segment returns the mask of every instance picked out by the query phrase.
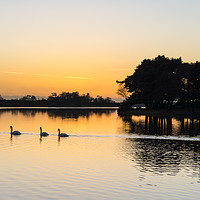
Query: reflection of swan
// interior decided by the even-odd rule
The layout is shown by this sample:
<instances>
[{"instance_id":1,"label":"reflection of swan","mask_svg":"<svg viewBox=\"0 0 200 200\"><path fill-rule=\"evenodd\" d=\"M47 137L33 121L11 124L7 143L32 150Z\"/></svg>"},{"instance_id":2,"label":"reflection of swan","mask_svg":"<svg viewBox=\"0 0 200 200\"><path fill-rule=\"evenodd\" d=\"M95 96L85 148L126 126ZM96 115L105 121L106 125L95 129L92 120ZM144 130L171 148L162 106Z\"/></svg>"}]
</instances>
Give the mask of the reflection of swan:
<instances>
[{"instance_id":1,"label":"reflection of swan","mask_svg":"<svg viewBox=\"0 0 200 200\"><path fill-rule=\"evenodd\" d=\"M14 135L20 135L22 134L18 131L13 131L13 127L11 126L10 125L11 132L11 136Z\"/></svg>"},{"instance_id":2,"label":"reflection of swan","mask_svg":"<svg viewBox=\"0 0 200 200\"><path fill-rule=\"evenodd\" d=\"M60 129L58 129L58 137L68 137L69 135L65 133L60 133Z\"/></svg>"},{"instance_id":3,"label":"reflection of swan","mask_svg":"<svg viewBox=\"0 0 200 200\"><path fill-rule=\"evenodd\" d=\"M42 127L40 127L40 136L47 136L50 135L46 132L42 132Z\"/></svg>"}]
</instances>

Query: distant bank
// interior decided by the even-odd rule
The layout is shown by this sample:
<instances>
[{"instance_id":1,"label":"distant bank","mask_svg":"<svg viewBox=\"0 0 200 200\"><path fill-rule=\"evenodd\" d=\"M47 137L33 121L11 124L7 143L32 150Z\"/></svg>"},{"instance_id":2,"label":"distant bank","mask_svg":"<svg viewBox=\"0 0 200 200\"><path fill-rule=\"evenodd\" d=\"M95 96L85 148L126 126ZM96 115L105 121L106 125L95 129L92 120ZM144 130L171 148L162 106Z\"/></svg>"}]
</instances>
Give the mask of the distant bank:
<instances>
[{"instance_id":1,"label":"distant bank","mask_svg":"<svg viewBox=\"0 0 200 200\"><path fill-rule=\"evenodd\" d=\"M113 100L109 97L103 98L104 97L98 95L97 97L91 97L89 93L85 94L79 94L79 92L63 92L59 94L55 93L53 93L46 99L39 99L35 96L33 95L26 95L19 99L9 99L11 100L4 99L0 94L0 107L118 107L120 103L118 103Z\"/></svg>"},{"instance_id":2,"label":"distant bank","mask_svg":"<svg viewBox=\"0 0 200 200\"><path fill-rule=\"evenodd\" d=\"M116 110L119 108L117 107L0 107L0 110Z\"/></svg>"},{"instance_id":3,"label":"distant bank","mask_svg":"<svg viewBox=\"0 0 200 200\"><path fill-rule=\"evenodd\" d=\"M31 101L13 100L1 100L0 103L0 107L34 107L32 108L37 107L81 107L79 108L84 107L118 107L119 105L119 103L113 102L94 102L90 103L78 102L69 102L71 103L65 102L60 102L44 100Z\"/></svg>"},{"instance_id":4,"label":"distant bank","mask_svg":"<svg viewBox=\"0 0 200 200\"><path fill-rule=\"evenodd\" d=\"M200 118L200 109L169 109L171 110L163 109L147 109L123 110L119 109L118 112L119 115L146 115L150 116L167 117L189 117Z\"/></svg>"}]
</instances>

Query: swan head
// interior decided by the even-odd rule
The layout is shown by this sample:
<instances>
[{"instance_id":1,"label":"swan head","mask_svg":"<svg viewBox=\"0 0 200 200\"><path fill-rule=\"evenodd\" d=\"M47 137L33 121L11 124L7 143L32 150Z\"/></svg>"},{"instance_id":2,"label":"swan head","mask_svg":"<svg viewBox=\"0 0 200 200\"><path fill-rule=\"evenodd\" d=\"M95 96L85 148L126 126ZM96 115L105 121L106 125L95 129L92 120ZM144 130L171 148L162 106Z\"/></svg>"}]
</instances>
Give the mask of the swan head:
<instances>
[{"instance_id":1,"label":"swan head","mask_svg":"<svg viewBox=\"0 0 200 200\"><path fill-rule=\"evenodd\" d=\"M11 132L11 136L12 134L13 128L14 127L10 126Z\"/></svg>"}]
</instances>

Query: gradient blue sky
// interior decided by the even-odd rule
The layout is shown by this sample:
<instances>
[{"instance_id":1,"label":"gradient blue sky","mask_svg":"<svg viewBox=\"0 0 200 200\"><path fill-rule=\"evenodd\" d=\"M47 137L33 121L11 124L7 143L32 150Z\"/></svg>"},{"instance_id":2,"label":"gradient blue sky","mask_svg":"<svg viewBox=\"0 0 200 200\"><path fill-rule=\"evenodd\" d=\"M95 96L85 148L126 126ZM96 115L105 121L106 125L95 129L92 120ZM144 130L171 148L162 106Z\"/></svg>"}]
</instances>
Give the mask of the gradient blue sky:
<instances>
[{"instance_id":1,"label":"gradient blue sky","mask_svg":"<svg viewBox=\"0 0 200 200\"><path fill-rule=\"evenodd\" d=\"M200 59L200 42L199 38L200 32L200 1L196 0L121 0L78 0L69 1L67 0L14 0L0 0L0 87L0 92L3 96L32 94L43 96L48 96L51 92L74 91L80 91L80 93L85 93L89 92L93 95L100 95L113 97L117 97L116 93L117 87L115 81L124 79L128 75L132 74L136 66L145 58L153 58L159 55L165 55L168 57L182 57L183 61L190 62L194 62Z\"/></svg>"}]
</instances>

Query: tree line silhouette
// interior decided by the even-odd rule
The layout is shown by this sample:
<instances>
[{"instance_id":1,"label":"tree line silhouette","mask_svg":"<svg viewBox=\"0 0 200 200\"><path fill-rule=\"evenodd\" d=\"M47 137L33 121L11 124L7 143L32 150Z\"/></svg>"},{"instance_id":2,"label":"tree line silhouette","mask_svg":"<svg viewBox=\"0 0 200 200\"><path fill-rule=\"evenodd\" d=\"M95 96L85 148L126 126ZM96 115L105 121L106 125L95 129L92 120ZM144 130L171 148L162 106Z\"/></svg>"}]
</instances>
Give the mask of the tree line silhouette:
<instances>
[{"instance_id":1,"label":"tree line silhouette","mask_svg":"<svg viewBox=\"0 0 200 200\"><path fill-rule=\"evenodd\" d=\"M73 93L67 92L63 92L59 94L55 93L51 93L51 94L47 99L41 98L43 99L37 99L37 97L33 95L26 95L19 99L14 99L8 100L4 99L0 94L0 106L15 106L13 107L22 106L71 106L117 106L118 104L109 97L103 98L102 96L92 97L91 97L89 93L81 95L79 92L71 92Z\"/></svg>"},{"instance_id":2,"label":"tree line silhouette","mask_svg":"<svg viewBox=\"0 0 200 200\"><path fill-rule=\"evenodd\" d=\"M164 108L169 109L173 107L181 108L196 107L200 108L200 62L192 63L184 63L181 58L172 58L170 59L164 56L159 56L154 59L144 59L141 64L137 66L135 72L131 75L121 81L117 81L119 88L117 92L121 96L125 97L125 101L123 102L123 106L127 108L131 106L136 103L144 103L147 108Z\"/></svg>"}]
</instances>

